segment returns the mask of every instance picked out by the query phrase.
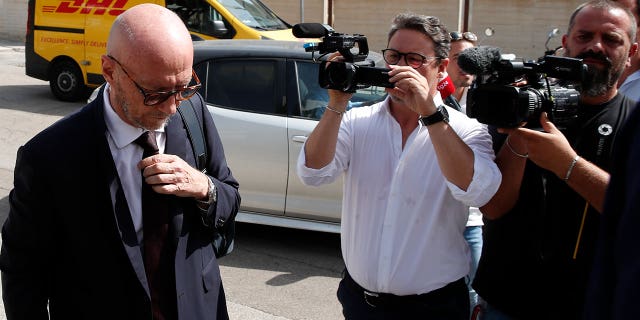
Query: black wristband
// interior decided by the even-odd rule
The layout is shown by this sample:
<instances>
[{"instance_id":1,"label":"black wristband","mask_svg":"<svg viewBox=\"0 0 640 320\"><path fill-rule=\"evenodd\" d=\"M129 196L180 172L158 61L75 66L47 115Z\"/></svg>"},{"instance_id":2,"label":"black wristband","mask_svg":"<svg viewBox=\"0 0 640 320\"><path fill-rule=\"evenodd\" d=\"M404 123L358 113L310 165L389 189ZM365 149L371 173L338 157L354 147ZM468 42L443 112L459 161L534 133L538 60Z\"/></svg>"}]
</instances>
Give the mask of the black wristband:
<instances>
[{"instance_id":1,"label":"black wristband","mask_svg":"<svg viewBox=\"0 0 640 320\"><path fill-rule=\"evenodd\" d=\"M442 105L441 105L436 108L436 112L428 116L421 116L420 115L419 120L424 126L428 126L442 121L448 123L449 119L449 117L448 113L446 109L447 108Z\"/></svg>"}]
</instances>

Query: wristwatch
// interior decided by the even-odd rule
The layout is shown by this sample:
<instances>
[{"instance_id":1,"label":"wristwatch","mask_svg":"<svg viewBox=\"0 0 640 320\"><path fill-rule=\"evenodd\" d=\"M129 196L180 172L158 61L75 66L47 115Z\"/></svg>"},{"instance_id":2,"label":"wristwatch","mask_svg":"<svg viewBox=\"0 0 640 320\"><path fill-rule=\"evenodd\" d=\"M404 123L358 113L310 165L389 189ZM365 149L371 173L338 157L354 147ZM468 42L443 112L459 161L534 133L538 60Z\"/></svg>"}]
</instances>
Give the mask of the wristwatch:
<instances>
[{"instance_id":1,"label":"wristwatch","mask_svg":"<svg viewBox=\"0 0 640 320\"><path fill-rule=\"evenodd\" d=\"M211 179L212 178L208 177L208 187L207 200L196 200L199 208L205 210L209 208L209 206L217 202L217 191L215 185Z\"/></svg>"},{"instance_id":2,"label":"wristwatch","mask_svg":"<svg viewBox=\"0 0 640 320\"><path fill-rule=\"evenodd\" d=\"M449 117L448 113L446 109L443 105L441 105L436 108L436 112L430 115L426 116L421 116L419 117L419 121L425 126L427 126L443 121L447 123L449 122Z\"/></svg>"}]
</instances>

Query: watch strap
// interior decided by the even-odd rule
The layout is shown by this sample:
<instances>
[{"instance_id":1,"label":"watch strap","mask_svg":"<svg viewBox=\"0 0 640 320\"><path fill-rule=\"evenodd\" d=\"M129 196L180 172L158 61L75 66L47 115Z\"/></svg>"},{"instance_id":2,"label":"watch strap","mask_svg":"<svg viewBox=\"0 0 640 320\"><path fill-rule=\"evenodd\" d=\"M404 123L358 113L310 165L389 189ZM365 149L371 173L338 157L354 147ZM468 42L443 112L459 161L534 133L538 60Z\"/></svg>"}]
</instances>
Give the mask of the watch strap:
<instances>
[{"instance_id":1,"label":"watch strap","mask_svg":"<svg viewBox=\"0 0 640 320\"><path fill-rule=\"evenodd\" d=\"M419 121L425 126L427 126L443 121L448 123L449 119L449 116L445 106L441 105L436 108L436 112L430 115L426 116L421 116L419 117Z\"/></svg>"},{"instance_id":2,"label":"watch strap","mask_svg":"<svg viewBox=\"0 0 640 320\"><path fill-rule=\"evenodd\" d=\"M208 178L208 183L209 183L208 187L207 200L203 201L204 200L198 200L196 199L198 205L201 209L205 210L211 205L217 202L217 190L214 183L213 182L209 176Z\"/></svg>"}]
</instances>

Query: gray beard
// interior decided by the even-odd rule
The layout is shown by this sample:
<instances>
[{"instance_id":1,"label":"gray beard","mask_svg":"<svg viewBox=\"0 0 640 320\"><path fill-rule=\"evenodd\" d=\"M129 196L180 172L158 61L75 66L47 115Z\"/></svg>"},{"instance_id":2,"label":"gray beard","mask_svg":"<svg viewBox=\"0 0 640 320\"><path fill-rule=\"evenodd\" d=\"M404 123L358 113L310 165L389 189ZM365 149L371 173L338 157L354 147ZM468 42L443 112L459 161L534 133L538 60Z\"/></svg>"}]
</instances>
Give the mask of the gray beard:
<instances>
[{"instance_id":1,"label":"gray beard","mask_svg":"<svg viewBox=\"0 0 640 320\"><path fill-rule=\"evenodd\" d=\"M622 69L617 70L613 69L617 66L613 66L611 69L599 70L595 68L589 68L586 78L577 86L577 90L583 94L590 97L594 97L603 95L614 87L617 81L622 73Z\"/></svg>"},{"instance_id":2,"label":"gray beard","mask_svg":"<svg viewBox=\"0 0 640 320\"><path fill-rule=\"evenodd\" d=\"M582 94L590 97L594 97L604 95L611 87L608 83L610 78L607 72L587 72L586 78L577 86L577 90Z\"/></svg>"},{"instance_id":3,"label":"gray beard","mask_svg":"<svg viewBox=\"0 0 640 320\"><path fill-rule=\"evenodd\" d=\"M122 108L125 115L131 122L135 123L137 127L151 131L154 131L164 127L165 128L166 128L171 118L167 118L163 124L160 127L156 128L148 128L143 125L143 124L133 117L132 116L129 111L129 106L127 102L125 101L121 101Z\"/></svg>"}]
</instances>

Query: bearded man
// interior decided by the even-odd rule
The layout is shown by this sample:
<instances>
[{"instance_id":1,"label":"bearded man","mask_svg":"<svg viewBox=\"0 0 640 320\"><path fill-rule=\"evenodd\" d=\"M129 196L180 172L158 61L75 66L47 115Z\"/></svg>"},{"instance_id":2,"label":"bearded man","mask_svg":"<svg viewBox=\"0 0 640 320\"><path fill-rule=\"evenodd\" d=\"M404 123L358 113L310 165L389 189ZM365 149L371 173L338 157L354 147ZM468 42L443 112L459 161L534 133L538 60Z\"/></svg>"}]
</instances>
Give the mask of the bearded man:
<instances>
[{"instance_id":1,"label":"bearded man","mask_svg":"<svg viewBox=\"0 0 640 320\"><path fill-rule=\"evenodd\" d=\"M584 299L595 248L595 240L610 175L612 147L616 142L617 133L636 104L617 91L617 81L637 50L635 18L627 9L614 2L595 0L579 6L571 16L567 33L562 40L566 56L583 59L588 68L588 74L579 85L580 97L576 120L559 130L544 112L540 118L541 129L514 128L494 130L494 147L497 151L496 161L502 173L502 183L497 193L481 210L485 216L484 243L483 250L473 287L486 303L482 319L582 319Z\"/></svg>"}]
</instances>

